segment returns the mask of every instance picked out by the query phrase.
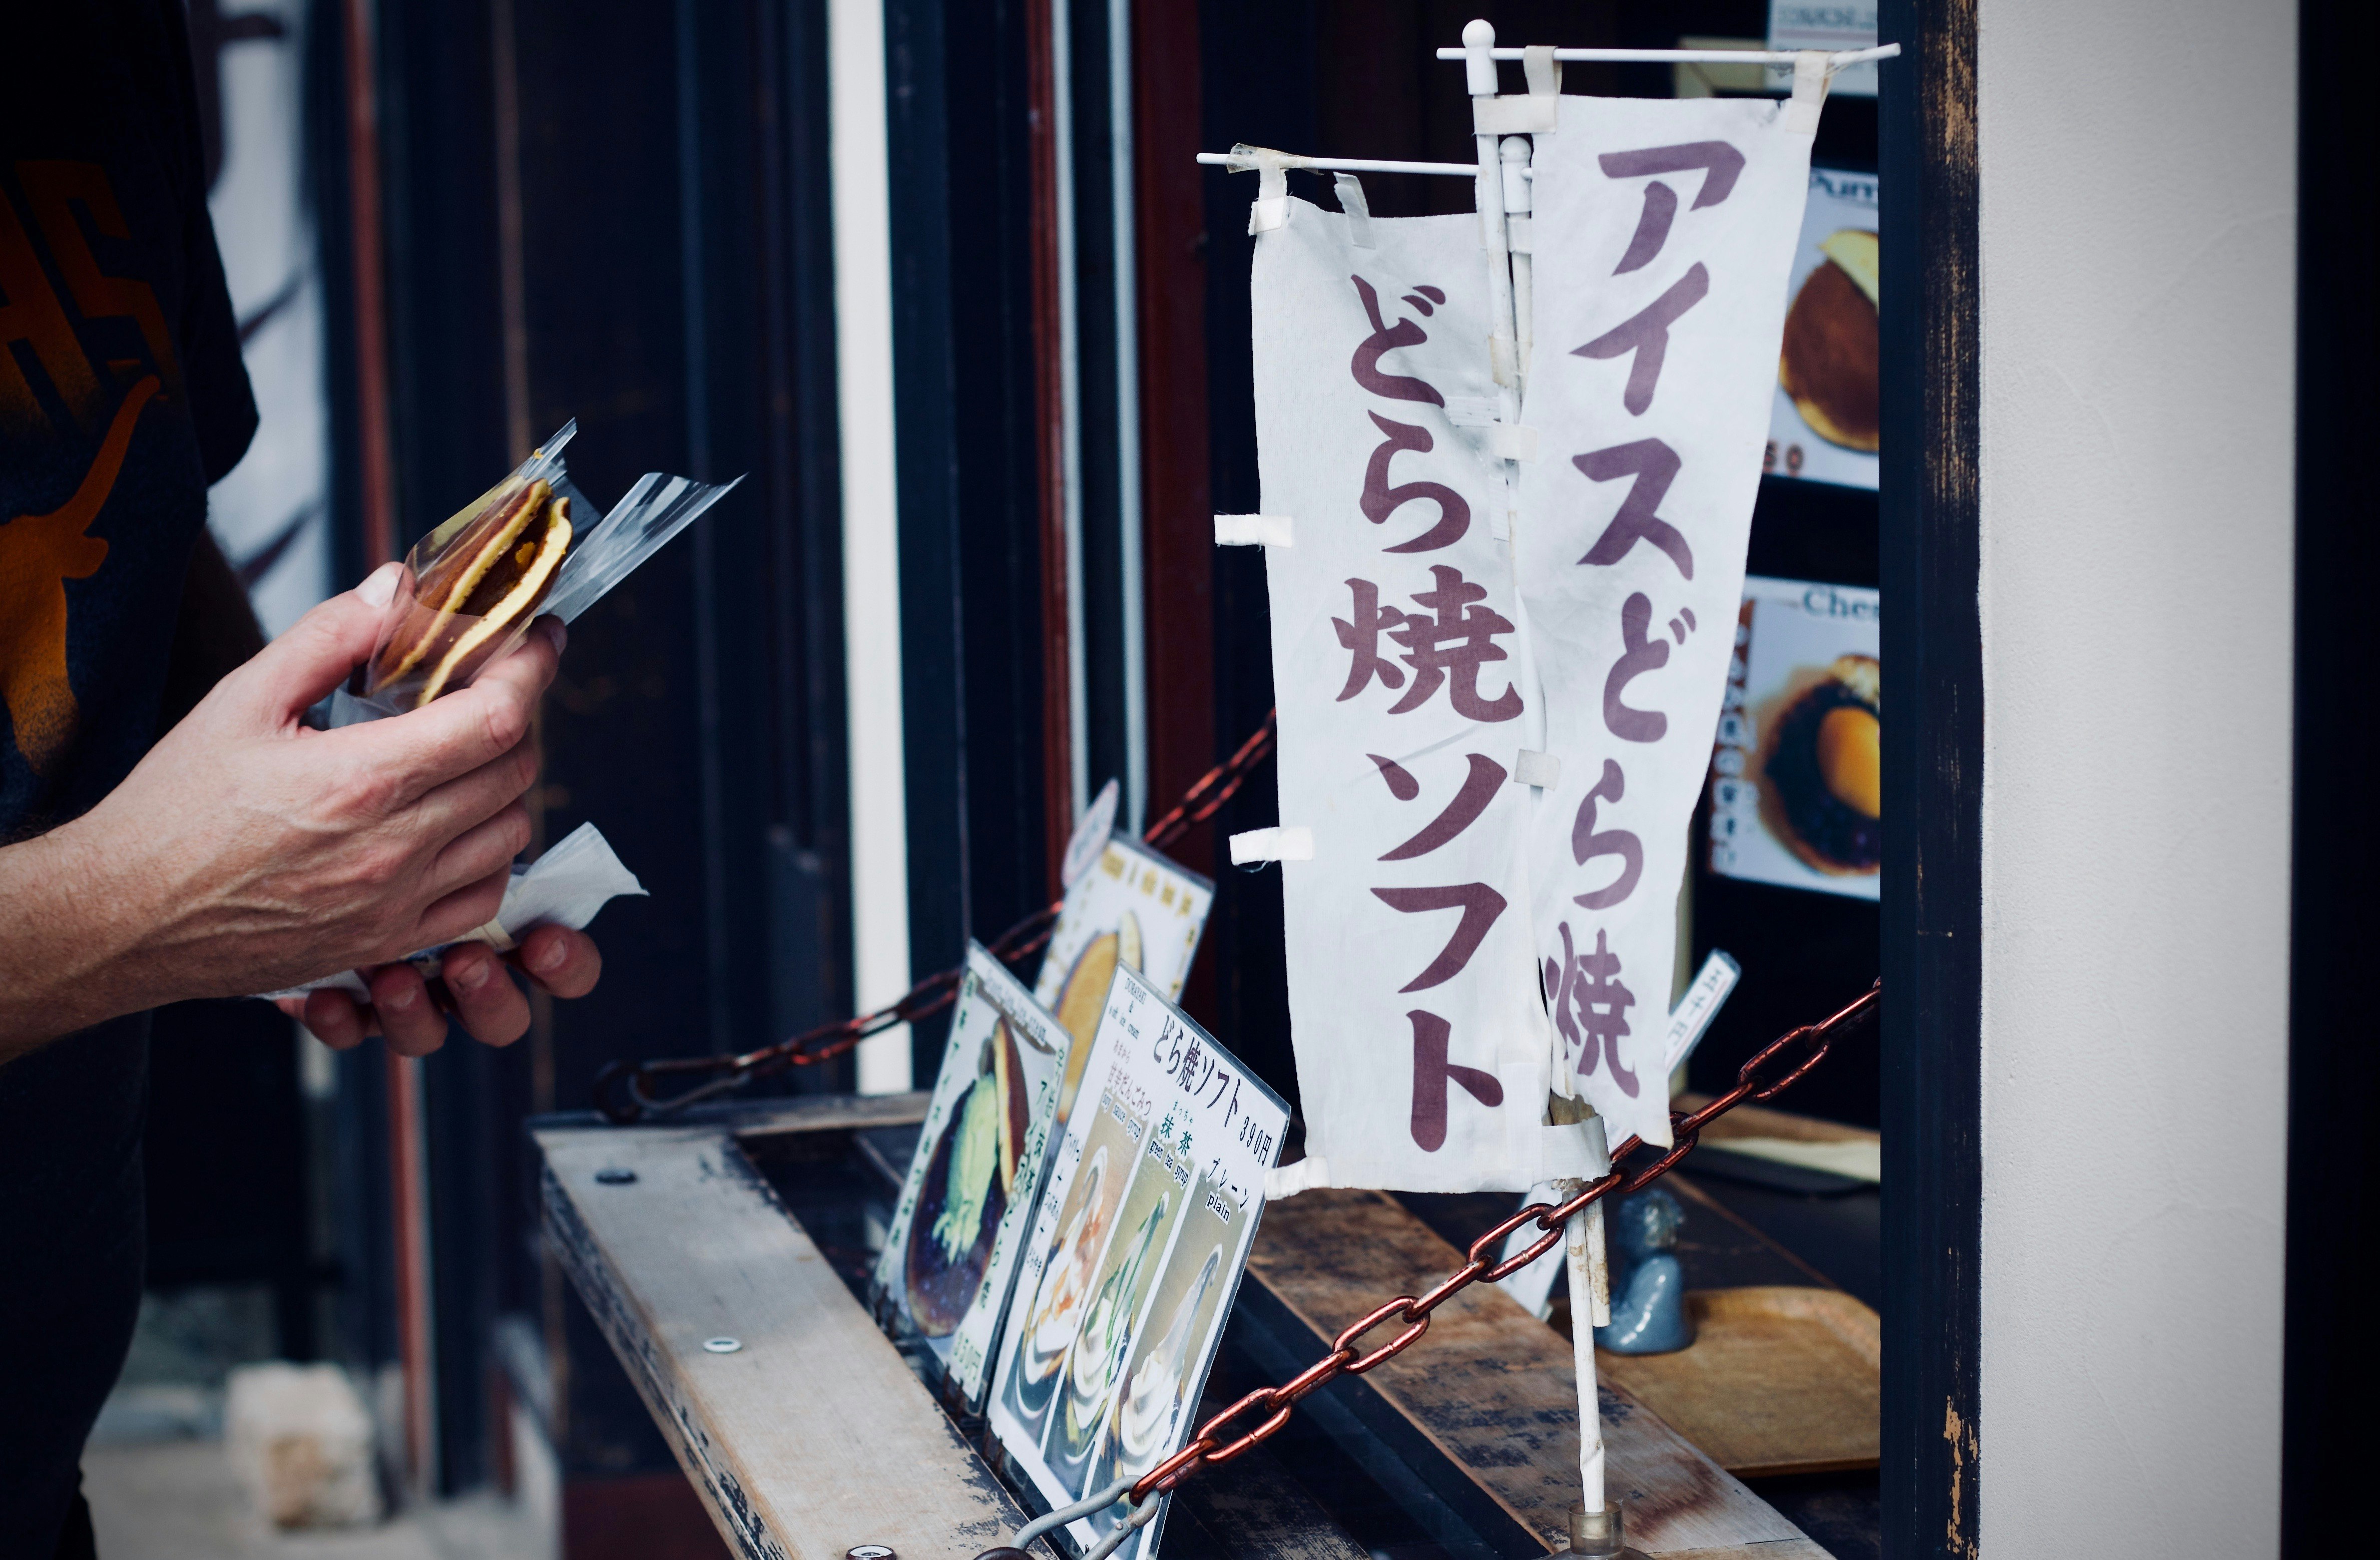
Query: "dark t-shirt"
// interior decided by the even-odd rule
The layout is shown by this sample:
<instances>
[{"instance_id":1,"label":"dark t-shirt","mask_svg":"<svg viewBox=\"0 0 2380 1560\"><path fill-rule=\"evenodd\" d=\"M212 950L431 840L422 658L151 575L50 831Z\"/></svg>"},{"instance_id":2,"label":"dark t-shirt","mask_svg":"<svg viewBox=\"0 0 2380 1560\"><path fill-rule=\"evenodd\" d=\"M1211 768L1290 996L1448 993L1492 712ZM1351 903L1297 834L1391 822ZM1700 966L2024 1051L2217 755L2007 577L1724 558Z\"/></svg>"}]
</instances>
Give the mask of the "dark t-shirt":
<instances>
[{"instance_id":1,"label":"dark t-shirt","mask_svg":"<svg viewBox=\"0 0 2380 1560\"><path fill-rule=\"evenodd\" d=\"M257 420L208 211L190 60L181 0L60 0L10 6L0 17L0 841L27 836L86 810L120 783L153 739L186 567L205 521L206 492L244 453ZM140 1139L145 1092L147 1019L139 1016L69 1037L0 1068L0 1554L48 1556L71 1500L82 1440L121 1363L139 1295L141 1236Z\"/></svg>"}]
</instances>

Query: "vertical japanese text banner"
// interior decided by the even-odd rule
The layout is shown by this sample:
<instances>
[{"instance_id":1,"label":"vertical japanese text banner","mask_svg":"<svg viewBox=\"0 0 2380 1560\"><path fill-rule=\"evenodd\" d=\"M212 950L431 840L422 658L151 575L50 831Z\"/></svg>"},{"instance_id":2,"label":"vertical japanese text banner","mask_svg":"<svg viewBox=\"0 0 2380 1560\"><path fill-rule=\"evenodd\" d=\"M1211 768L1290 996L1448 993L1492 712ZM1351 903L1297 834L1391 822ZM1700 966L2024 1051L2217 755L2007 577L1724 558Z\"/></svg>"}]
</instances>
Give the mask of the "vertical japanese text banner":
<instances>
[{"instance_id":1,"label":"vertical japanese text banner","mask_svg":"<svg viewBox=\"0 0 2380 1560\"><path fill-rule=\"evenodd\" d=\"M1539 459L1522 464L1518 575L1546 704L1547 745L1560 771L1536 808L1532 849L1536 951L1572 1086L1606 1119L1609 1140L1670 1143L1662 1046L1688 830L1725 689L1817 104L1746 99L1628 100L1562 96L1557 131L1536 138L1536 319L1523 421L1539 432Z\"/></svg>"},{"instance_id":2,"label":"vertical japanese text banner","mask_svg":"<svg viewBox=\"0 0 2380 1560\"><path fill-rule=\"evenodd\" d=\"M1290 520L1289 544L1268 546L1281 825L1311 830L1312 859L1282 861L1290 1005L1314 1183L1424 1190L1523 1189L1537 1178L1550 1034L1536 990L1524 865L1529 791L1512 781L1526 693L1503 486L1481 455L1495 409L1478 222L1471 215L1361 221L1288 200L1284 223L1261 234L1252 269L1255 393L1264 513Z\"/></svg>"}]
</instances>

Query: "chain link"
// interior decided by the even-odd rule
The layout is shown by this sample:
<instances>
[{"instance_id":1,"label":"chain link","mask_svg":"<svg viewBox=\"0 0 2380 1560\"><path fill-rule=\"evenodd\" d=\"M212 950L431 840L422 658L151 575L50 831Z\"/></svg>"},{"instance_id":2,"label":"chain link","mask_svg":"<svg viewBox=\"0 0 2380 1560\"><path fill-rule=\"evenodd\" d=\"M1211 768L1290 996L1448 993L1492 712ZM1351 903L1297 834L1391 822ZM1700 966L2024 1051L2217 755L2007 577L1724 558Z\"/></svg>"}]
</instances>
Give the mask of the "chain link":
<instances>
[{"instance_id":1,"label":"chain link","mask_svg":"<svg viewBox=\"0 0 2380 1560\"><path fill-rule=\"evenodd\" d=\"M1614 1169L1559 1205L1533 1202L1474 1239L1461 1266L1424 1294L1391 1298L1336 1335L1330 1352L1285 1383L1254 1391L1203 1423L1187 1444L1142 1476L1127 1495L1136 1506L1205 1469L1228 1463L1284 1428L1299 1400L1342 1375L1360 1376L1410 1348L1427 1334L1433 1311L1475 1283L1499 1281L1546 1254L1562 1240L1568 1220L1609 1195L1636 1192L1671 1169L1696 1146L1701 1129L1742 1103L1772 1099L1823 1061L1840 1030L1871 1015L1880 1004L1881 982L1828 1018L1779 1035L1742 1065L1733 1087L1693 1113L1671 1113L1672 1145L1657 1159L1633 1170L1621 1167L1644 1144L1632 1137L1611 1154ZM930 975L889 1006L814 1029L751 1053L613 1064L599 1075L595 1088L598 1109L617 1125L669 1115L790 1067L822 1063L846 1053L874 1034L937 1014L954 1000L962 974L955 968ZM1213 817L1273 750L1276 712L1226 760L1206 773L1142 836L1160 850ZM1018 961L1046 945L1063 902L1038 909L1004 932L989 948L1004 964ZM704 1074L718 1075L675 1095L657 1099L647 1089L648 1079ZM1533 1221L1545 1232L1523 1249L1500 1261L1490 1255L1510 1236ZM1356 1341L1390 1322L1402 1322L1402 1332L1366 1353ZM1231 1439L1224 1434L1234 1420L1260 1413L1263 1420Z\"/></svg>"},{"instance_id":2,"label":"chain link","mask_svg":"<svg viewBox=\"0 0 2380 1560\"><path fill-rule=\"evenodd\" d=\"M801 1032L779 1043L745 1053L613 1063L599 1073L594 1089L597 1108L612 1122L620 1126L669 1115L791 1067L820 1064L845 1054L874 1034L930 1017L954 1002L962 973L953 968L930 975L889 1006ZM1177 804L1149 825L1142 838L1153 848L1165 849L1194 827L1210 821L1273 750L1277 714L1269 712L1264 723L1231 756L1194 782ZM990 944L990 951L1003 963L1014 964L1047 945L1063 901L1035 910ZM704 1076L709 1079L672 1096L656 1098L648 1087L654 1079Z\"/></svg>"},{"instance_id":3,"label":"chain link","mask_svg":"<svg viewBox=\"0 0 2380 1560\"><path fill-rule=\"evenodd\" d=\"M1585 1186L1565 1203L1532 1203L1473 1240L1460 1267L1421 1296L1399 1296L1339 1332L1329 1353L1285 1383L1256 1390L1206 1421L1182 1449L1141 1476L1127 1496L1135 1505L1172 1488L1200 1469L1229 1462L1285 1427L1296 1401L1341 1375L1361 1375L1419 1342L1438 1307L1477 1282L1497 1282L1543 1255L1562 1240L1568 1221L1608 1195L1633 1193L1670 1171L1695 1147L1701 1129L1742 1103L1771 1099L1823 1060L1840 1031L1877 1010L1882 982L1820 1023L1802 1026L1774 1040L1742 1065L1733 1087L1693 1113L1671 1113L1672 1146L1650 1163L1632 1170L1621 1164L1644 1146L1640 1138L1627 1140L1612 1153L1613 1171ZM1511 1234L1534 1221L1546 1232L1524 1249L1500 1261L1491 1255ZM1404 1322L1403 1331L1366 1354L1356 1349L1357 1339L1394 1320ZM1227 1439L1232 1421L1258 1414L1266 1416L1253 1427Z\"/></svg>"}]
</instances>

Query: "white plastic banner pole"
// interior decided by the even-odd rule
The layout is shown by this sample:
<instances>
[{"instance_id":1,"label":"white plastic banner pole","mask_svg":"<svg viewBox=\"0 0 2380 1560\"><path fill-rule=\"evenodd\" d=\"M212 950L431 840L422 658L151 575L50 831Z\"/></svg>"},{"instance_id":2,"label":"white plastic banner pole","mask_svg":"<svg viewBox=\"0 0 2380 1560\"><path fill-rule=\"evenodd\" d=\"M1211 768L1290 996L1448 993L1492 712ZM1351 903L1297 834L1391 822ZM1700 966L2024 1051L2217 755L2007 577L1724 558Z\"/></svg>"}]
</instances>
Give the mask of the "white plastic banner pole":
<instances>
[{"instance_id":1,"label":"white plastic banner pole","mask_svg":"<svg viewBox=\"0 0 2380 1560\"><path fill-rule=\"evenodd\" d=\"M1716 64L1796 65L1800 52L1763 50L1580 48L1557 48L1551 57L1563 63ZM1836 52L1827 56L1830 72L1839 72L1849 66L1900 56L1900 45L1895 43L1858 50ZM1468 61L1474 56L1467 39L1463 48L1442 47L1436 52L1439 61ZM1498 62L1522 62L1527 52L1521 47L1488 50L1489 58Z\"/></svg>"},{"instance_id":2,"label":"white plastic banner pole","mask_svg":"<svg viewBox=\"0 0 2380 1560\"><path fill-rule=\"evenodd\" d=\"M1519 398L1512 283L1508 263L1509 241L1506 230L1504 189L1498 137L1491 129L1475 132L1477 161L1476 199L1489 285L1491 374L1499 389L1500 421L1519 425ZM1476 18L1463 29L1467 89L1475 103L1497 96L1497 68L1491 56L1495 34L1492 23Z\"/></svg>"},{"instance_id":3,"label":"white plastic banner pole","mask_svg":"<svg viewBox=\"0 0 2380 1560\"><path fill-rule=\"evenodd\" d=\"M1527 138L1516 135L1503 138L1500 150L1501 175L1508 241L1519 237L1516 230L1525 226L1532 208L1531 180L1527 176L1532 148ZM1516 376L1524 401L1533 343L1534 263L1529 243L1512 242L1511 259L1517 349Z\"/></svg>"},{"instance_id":4,"label":"white plastic banner pole","mask_svg":"<svg viewBox=\"0 0 2380 1560\"><path fill-rule=\"evenodd\" d=\"M1590 1249L1589 1213L1582 1212L1566 1222L1566 1249L1570 1287L1573 1347L1581 1430L1580 1466L1584 1507L1589 1514L1604 1511L1604 1443L1601 1430L1595 1353L1596 1285ZM1564 1200L1578 1193L1580 1182L1559 1183Z\"/></svg>"}]
</instances>

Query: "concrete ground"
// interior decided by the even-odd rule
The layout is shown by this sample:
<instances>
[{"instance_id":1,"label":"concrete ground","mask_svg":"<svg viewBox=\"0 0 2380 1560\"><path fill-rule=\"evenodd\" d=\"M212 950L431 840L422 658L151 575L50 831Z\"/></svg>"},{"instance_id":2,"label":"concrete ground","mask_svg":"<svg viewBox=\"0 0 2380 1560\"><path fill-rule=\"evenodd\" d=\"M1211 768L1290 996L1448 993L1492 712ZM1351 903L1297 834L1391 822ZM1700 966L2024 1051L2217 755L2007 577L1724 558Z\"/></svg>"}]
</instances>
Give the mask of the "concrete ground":
<instances>
[{"instance_id":1,"label":"concrete ground","mask_svg":"<svg viewBox=\"0 0 2380 1560\"><path fill-rule=\"evenodd\" d=\"M226 1460L221 1440L174 1439L96 1444L84 1456L85 1492L91 1506L100 1560L551 1560L553 1540L518 1505L489 1493L409 1510L372 1529L335 1532L274 1532L256 1515Z\"/></svg>"}]
</instances>

